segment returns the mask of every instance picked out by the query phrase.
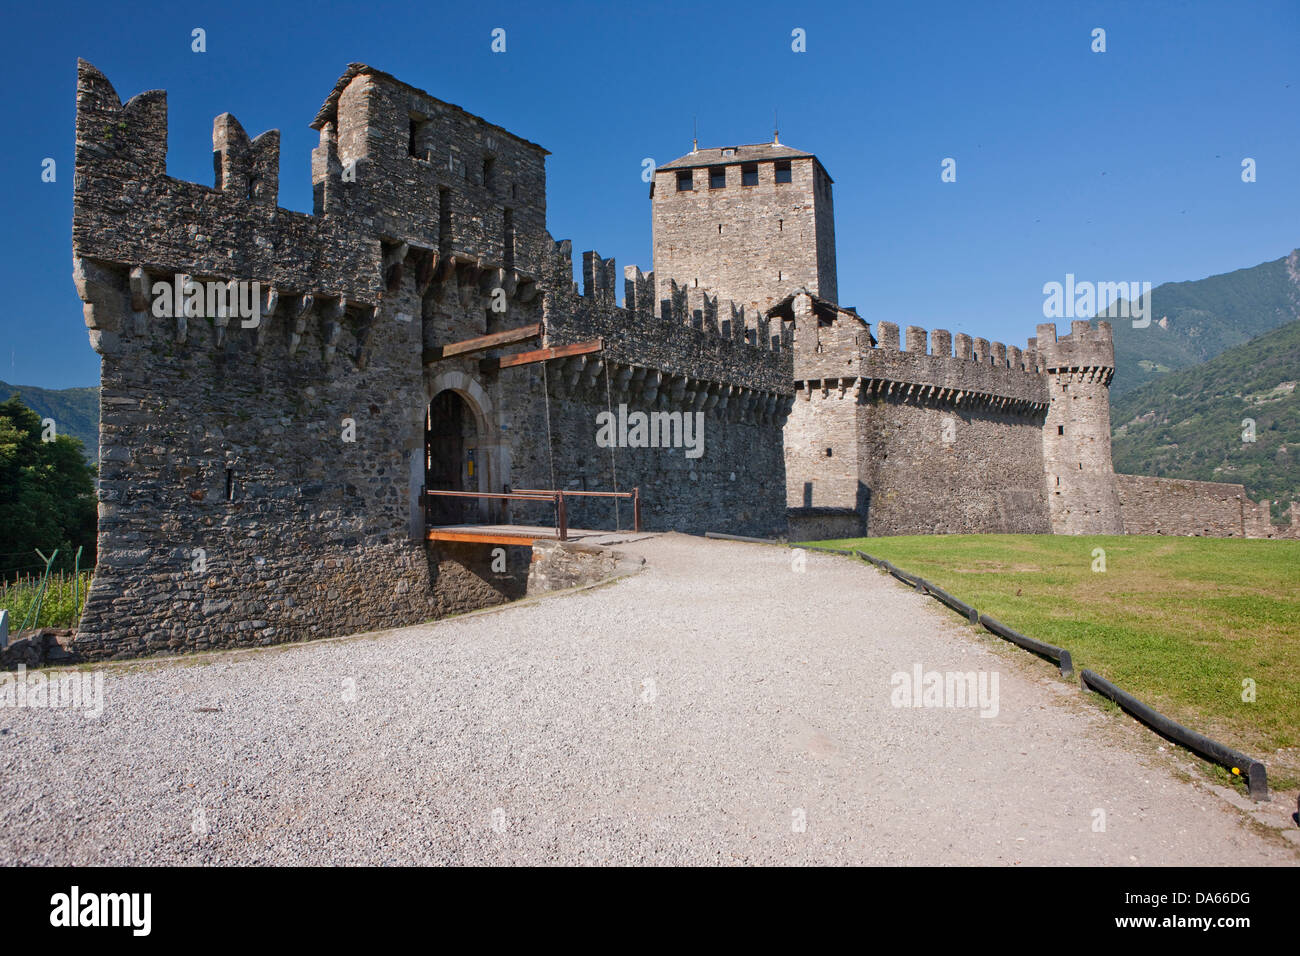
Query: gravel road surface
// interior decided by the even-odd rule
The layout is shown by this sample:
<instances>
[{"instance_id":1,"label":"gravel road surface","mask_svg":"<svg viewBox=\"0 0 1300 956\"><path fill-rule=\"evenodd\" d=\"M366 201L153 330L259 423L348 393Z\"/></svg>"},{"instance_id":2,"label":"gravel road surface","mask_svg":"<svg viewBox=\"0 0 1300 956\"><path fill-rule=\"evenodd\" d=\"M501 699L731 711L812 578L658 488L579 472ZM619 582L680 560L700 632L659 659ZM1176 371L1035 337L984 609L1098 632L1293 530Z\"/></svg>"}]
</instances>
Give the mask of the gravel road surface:
<instances>
[{"instance_id":1,"label":"gravel road surface","mask_svg":"<svg viewBox=\"0 0 1300 956\"><path fill-rule=\"evenodd\" d=\"M443 622L333 641L105 668L103 713L0 707L0 863L48 864L597 864L1295 864L1298 849L1262 819L1285 820L1285 812L1240 807L1128 718L1091 706L1046 663L970 630L954 615L859 562L811 553L799 572L787 551L775 547L665 535L620 546L647 559L645 570L615 583ZM997 708L895 707L893 675L919 666L928 671L997 674Z\"/></svg>"}]
</instances>

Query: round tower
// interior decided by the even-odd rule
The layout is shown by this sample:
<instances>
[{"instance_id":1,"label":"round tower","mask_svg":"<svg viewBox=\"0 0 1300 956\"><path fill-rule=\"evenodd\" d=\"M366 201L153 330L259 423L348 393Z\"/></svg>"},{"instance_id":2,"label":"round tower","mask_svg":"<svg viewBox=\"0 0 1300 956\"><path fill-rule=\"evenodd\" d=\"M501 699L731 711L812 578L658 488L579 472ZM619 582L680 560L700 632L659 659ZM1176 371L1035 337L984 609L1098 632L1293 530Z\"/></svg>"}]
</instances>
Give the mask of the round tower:
<instances>
[{"instance_id":1,"label":"round tower","mask_svg":"<svg viewBox=\"0 0 1300 956\"><path fill-rule=\"evenodd\" d=\"M1114 354L1111 324L1102 321L1094 330L1086 319L1072 322L1070 335L1057 339L1055 324L1038 325L1036 345L1049 388L1050 402L1044 427L1043 445L1049 512L1054 534L1123 534L1123 527L1117 485L1112 463L1109 409L1109 387L1114 371Z\"/></svg>"}]
</instances>

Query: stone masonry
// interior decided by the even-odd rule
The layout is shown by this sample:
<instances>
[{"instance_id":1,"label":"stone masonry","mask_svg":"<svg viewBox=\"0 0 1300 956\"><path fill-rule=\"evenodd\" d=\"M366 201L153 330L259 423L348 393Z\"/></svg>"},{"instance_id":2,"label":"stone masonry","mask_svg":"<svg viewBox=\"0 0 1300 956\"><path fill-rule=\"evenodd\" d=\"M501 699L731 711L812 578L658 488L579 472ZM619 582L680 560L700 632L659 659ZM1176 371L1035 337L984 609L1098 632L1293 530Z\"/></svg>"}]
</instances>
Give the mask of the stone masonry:
<instances>
[{"instance_id":1,"label":"stone masonry","mask_svg":"<svg viewBox=\"0 0 1300 956\"><path fill-rule=\"evenodd\" d=\"M684 287L705 289L751 308L768 309L794 289L803 288L832 302L837 300L832 180L815 156L777 143L698 150L656 169L651 190L653 213L653 253L661 300L667 296L668 282L675 281Z\"/></svg>"},{"instance_id":2,"label":"stone masonry","mask_svg":"<svg viewBox=\"0 0 1300 956\"><path fill-rule=\"evenodd\" d=\"M415 622L516 597L526 585L529 549L511 547L503 568L486 545L425 542L427 486L491 493L515 488L640 489L647 529L771 535L785 530L781 429L793 398L790 330L758 313L685 288L656 303L653 275L628 269L626 307L615 305L613 262L588 253L584 295L573 284L570 245L553 241L545 227L545 149L372 68L354 63L340 78L314 121L321 142L312 155L313 215L278 207L278 132L250 138L229 113L214 121L214 187L179 181L166 175L167 95L153 90L122 103L106 78L83 60L78 68L73 272L94 349L101 355L100 561L75 644L89 658L280 642ZM597 415L625 409L702 417L702 453L691 459L682 447L598 447ZM593 350L502 368L509 347L442 359L445 345L533 325L541 326L529 349L595 344ZM507 514L498 501L457 498L452 521L554 522L554 513L533 504ZM259 284L257 322L210 298L230 283ZM614 505L575 503L570 526L615 527ZM159 310L167 288L185 290L183 309ZM617 523L630 527L630 506L623 501ZM434 412L452 413L439 432ZM437 460L444 445L456 460Z\"/></svg>"},{"instance_id":3,"label":"stone masonry","mask_svg":"<svg viewBox=\"0 0 1300 956\"><path fill-rule=\"evenodd\" d=\"M838 303L831 179L816 156L777 143L695 150L655 171L651 200L656 272L625 268L620 306L615 262L584 252L578 289L571 243L554 241L546 227L545 149L363 63L347 67L314 119L313 214L278 207L279 132L250 137L230 113L213 121L214 186L167 176L167 94L150 90L123 104L107 79L86 61L78 64L73 274L101 371L99 563L74 648L87 658L274 643L416 622L521 596L527 588L530 548L429 541L429 527L481 523L551 525L550 505L476 497L520 489L639 490L646 529L798 538L942 532L1268 534L1267 508L1229 494L1113 474L1108 429L1108 388L1114 367L1110 325L1075 322L1068 335L1042 324L1024 349L961 334L866 321ZM570 527L629 528L630 502L572 497ZM636 420L662 424L648 443ZM429 490L469 492L469 497L425 496Z\"/></svg>"},{"instance_id":4,"label":"stone masonry","mask_svg":"<svg viewBox=\"0 0 1300 956\"><path fill-rule=\"evenodd\" d=\"M711 290L762 310L767 319L794 327L794 403L783 434L790 537L797 539L921 533L1148 533L1277 535L1262 504L1240 503L1227 521L1216 494L1182 492L1186 485L1114 475L1109 434L1109 386L1115 368L1110 324L1077 321L1059 338L1054 324L1041 324L1024 349L948 331L878 322L875 334L855 310L837 304L832 180L815 155L774 143L699 149L656 169L652 191L655 265L660 298L679 288Z\"/></svg>"}]
</instances>

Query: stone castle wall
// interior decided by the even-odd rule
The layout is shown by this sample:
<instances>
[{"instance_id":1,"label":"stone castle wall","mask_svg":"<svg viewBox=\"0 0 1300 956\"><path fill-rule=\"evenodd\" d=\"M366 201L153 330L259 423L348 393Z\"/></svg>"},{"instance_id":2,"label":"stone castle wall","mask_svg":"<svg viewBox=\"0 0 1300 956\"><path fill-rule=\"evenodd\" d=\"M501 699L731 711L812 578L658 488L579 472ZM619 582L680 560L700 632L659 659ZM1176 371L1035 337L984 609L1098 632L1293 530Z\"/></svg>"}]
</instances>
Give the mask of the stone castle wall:
<instances>
[{"instance_id":1,"label":"stone castle wall","mask_svg":"<svg viewBox=\"0 0 1300 956\"><path fill-rule=\"evenodd\" d=\"M438 396L460 395L457 439L468 453L458 487L486 494L525 488L640 491L646 529L812 538L867 534L1012 532L1297 535L1300 519L1282 531L1235 486L1113 475L1107 392L1114 365L1110 326L1076 322L1067 336L1044 324L1025 349L963 335L879 322L877 339L859 316L836 305L831 181L813 157L791 158L792 183L775 183L773 161L759 161L757 186L740 185L743 156L726 166L726 187L709 190L707 168L694 169L695 191L677 192L674 168L657 170L654 198L656 273L624 270L624 307L617 306L615 262L584 253L579 294L569 245L547 233L544 149L365 65L350 65L315 119L321 142L313 153L314 215L278 207L279 133L250 138L229 113L214 120L215 186L182 182L166 175L167 96L151 90L123 105L104 76L84 61L79 67L73 269L93 348L102 356L99 564L77 640L88 658L279 642L410 623L510 599L525 588L529 549L510 547L505 571L493 567L487 546L426 543L426 414ZM260 282L260 322L220 312L155 314L155 283ZM680 447L601 446L602 416L702 418L702 456ZM552 524L549 506L465 500L457 520ZM574 498L570 527L631 527L631 503ZM491 333L537 326L533 341L444 360L441 348ZM516 348L560 350L549 359L503 368L500 360Z\"/></svg>"},{"instance_id":2,"label":"stone castle wall","mask_svg":"<svg viewBox=\"0 0 1300 956\"><path fill-rule=\"evenodd\" d=\"M1291 524L1280 526L1271 524L1268 502L1251 502L1242 484L1184 480L1120 474L1116 476L1121 506L1124 531L1129 534L1221 537L1300 538L1300 507L1293 503L1291 507Z\"/></svg>"},{"instance_id":3,"label":"stone castle wall","mask_svg":"<svg viewBox=\"0 0 1300 956\"><path fill-rule=\"evenodd\" d=\"M559 347L600 339L605 345L601 353L568 358L528 372L528 378L506 394L537 397L549 388L549 404L534 399L520 402L515 443L516 487L550 487L550 460L557 475L575 489L641 489L645 528L698 533L725 529L734 533L765 536L783 533L785 527L781 430L792 401L790 333L778 323L697 290L674 290L664 303L653 302L654 277L632 266L625 270L625 308L614 305L615 263L590 252L583 254L584 295L565 288L561 279L572 274L570 244L556 243L553 281L543 303L548 346ZM597 416L604 411L619 416L621 405L634 412L703 415L703 455L689 459L683 448L597 447ZM611 527L615 506L609 501L574 501L569 522L575 526ZM630 520L628 502L619 503L625 527ZM519 513L541 516L547 511L535 507ZM550 413L551 442L544 442Z\"/></svg>"},{"instance_id":4,"label":"stone castle wall","mask_svg":"<svg viewBox=\"0 0 1300 956\"><path fill-rule=\"evenodd\" d=\"M1044 493L1042 428L1048 402L1047 386L1035 352L958 334L955 344L950 332L909 326L902 342L897 325L882 321L874 338L860 318L808 297L794 297L796 398L786 430L786 463L792 537L821 537L827 529L850 525L847 512L857 512L862 533L870 535L1000 532L1044 533L1051 530Z\"/></svg>"},{"instance_id":5,"label":"stone castle wall","mask_svg":"<svg viewBox=\"0 0 1300 956\"><path fill-rule=\"evenodd\" d=\"M350 67L316 119L323 139L312 160L318 211L310 217L277 207L278 134L249 138L228 113L215 122L216 186L209 188L166 176L166 94L148 92L123 105L103 75L84 62L79 65L73 268L93 346L101 354L100 560L76 642L87 658L274 643L416 622L519 596L526 580L529 550L510 547L507 570L492 569L488 546L425 543L425 416L432 399L450 389L465 401L468 444L478 460L467 488L641 486L649 528L771 534L784 524L779 433L790 402L790 355L779 325L694 291L674 290L664 308L654 309L653 280L632 269L629 308L618 309L612 298L613 264L591 254L587 295L573 289L567 243L557 246L545 232L543 150L366 67ZM705 414L704 455L692 461L680 449L597 449L596 415L612 403L638 409ZM260 282L260 322L217 313L156 315L154 283L203 282ZM439 347L536 323L543 329L530 348L603 340L602 352L500 369L501 349L442 361ZM574 505L570 526L613 527L609 502ZM503 518L499 504L474 502L465 520ZM554 513L512 516L549 525Z\"/></svg>"},{"instance_id":6,"label":"stone castle wall","mask_svg":"<svg viewBox=\"0 0 1300 956\"><path fill-rule=\"evenodd\" d=\"M1213 537L1241 537L1245 534L1243 502L1247 501L1243 485L1226 483L1176 480L1144 476L1116 475L1121 506L1124 531L1129 534L1152 535L1189 535Z\"/></svg>"},{"instance_id":7,"label":"stone castle wall","mask_svg":"<svg viewBox=\"0 0 1300 956\"><path fill-rule=\"evenodd\" d=\"M1268 501L1254 502L1243 498L1243 517L1246 536L1252 538L1279 539L1300 539L1300 502L1291 502L1288 511L1289 524L1281 525L1272 524L1270 505Z\"/></svg>"}]
</instances>

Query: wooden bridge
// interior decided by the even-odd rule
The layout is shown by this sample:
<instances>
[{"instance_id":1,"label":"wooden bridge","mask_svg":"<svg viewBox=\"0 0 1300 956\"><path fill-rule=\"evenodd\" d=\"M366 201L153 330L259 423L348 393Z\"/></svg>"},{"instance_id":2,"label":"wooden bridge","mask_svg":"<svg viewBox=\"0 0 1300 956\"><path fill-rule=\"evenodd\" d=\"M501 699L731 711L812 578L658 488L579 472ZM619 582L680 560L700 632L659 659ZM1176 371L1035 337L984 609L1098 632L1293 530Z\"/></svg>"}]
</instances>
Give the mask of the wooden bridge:
<instances>
[{"instance_id":1,"label":"wooden bridge","mask_svg":"<svg viewBox=\"0 0 1300 956\"><path fill-rule=\"evenodd\" d=\"M553 527L512 524L466 524L428 525L427 540L530 546L537 540L576 541L611 534L608 530L571 529L567 524L567 498L596 497L632 500L633 532L642 532L640 488L627 492L574 491L558 490L521 490L504 493L486 493L444 490L426 490L426 503L436 497L453 497L552 504L555 509L556 520Z\"/></svg>"}]
</instances>

